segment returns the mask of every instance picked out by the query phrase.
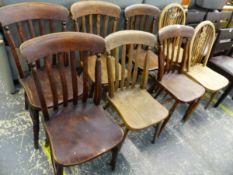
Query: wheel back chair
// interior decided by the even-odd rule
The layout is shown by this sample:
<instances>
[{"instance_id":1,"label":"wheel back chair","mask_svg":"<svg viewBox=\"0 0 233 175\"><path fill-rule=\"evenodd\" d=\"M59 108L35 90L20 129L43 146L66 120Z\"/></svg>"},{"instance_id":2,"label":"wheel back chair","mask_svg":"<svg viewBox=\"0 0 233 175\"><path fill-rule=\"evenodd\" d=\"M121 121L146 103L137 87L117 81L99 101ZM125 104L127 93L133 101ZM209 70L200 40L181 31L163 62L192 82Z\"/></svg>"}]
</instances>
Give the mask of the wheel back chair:
<instances>
[{"instance_id":1,"label":"wheel back chair","mask_svg":"<svg viewBox=\"0 0 233 175\"><path fill-rule=\"evenodd\" d=\"M118 125L113 122L110 115L99 106L101 98L101 66L100 53L103 53L105 49L105 43L104 39L96 35L76 32L60 32L46 35L32 39L24 43L20 46L20 50L23 56L25 56L29 64L32 77L32 82L36 88L36 93L38 94L40 103L42 108L44 122L43 122L45 130L51 150L51 157L54 169L56 175L63 175L63 167L77 165L90 160L110 150L114 151L111 163L113 169L115 168L116 158L120 144L123 137L123 131ZM96 54L95 80L95 89L93 102L88 100L88 57L90 53L92 54ZM34 66L37 61L45 60L46 67L48 67L46 74L46 81L49 81L48 85L52 90L51 96L54 102L53 106L53 110L49 111L46 96L49 94L44 90L42 85L44 81L40 76L40 72L41 70ZM62 98L64 102L63 105L58 105L58 92L60 88L57 84L56 76L52 69L52 58L54 54L58 55L59 79L62 89ZM76 74L77 62L76 63L77 51L82 52L83 70L82 83L80 84ZM67 77L65 76L66 66L66 57L67 55L71 65L69 68L71 81L71 85L68 84ZM78 104L78 90L83 88L82 102ZM71 88L72 100L69 101L69 85Z\"/></svg>"},{"instance_id":2,"label":"wheel back chair","mask_svg":"<svg viewBox=\"0 0 233 175\"><path fill-rule=\"evenodd\" d=\"M72 17L74 21L76 31L81 31L87 33L93 33L103 37L105 37L109 34L115 32L117 29L118 22L120 18L120 14L121 10L120 7L112 3L107 2L103 1L82 1L74 3L71 7L71 11ZM90 96L93 92L93 82L95 82L95 78L94 74L95 68L95 62L96 58L95 55L91 55L88 59L89 63L88 73L92 82L92 90ZM102 53L101 57L102 65L102 70L101 68L102 74L101 82L104 86L108 84L106 61L106 55Z\"/></svg>"},{"instance_id":3,"label":"wheel back chair","mask_svg":"<svg viewBox=\"0 0 233 175\"><path fill-rule=\"evenodd\" d=\"M23 87L25 92L25 108L29 109L31 118L33 122L34 142L34 146L37 150L38 146L39 132L39 112L41 108L39 97L36 93L36 88L32 81L32 75L28 74L28 70L29 66L26 61L19 52L18 49L21 43L29 39L42 35L55 32L62 31L66 31L66 23L69 13L69 11L64 7L59 5L46 3L34 2L25 2L2 7L0 10L0 21L7 41L9 45L18 71L19 77L19 81ZM53 107L52 90L49 88L48 81L41 82L43 88L47 92L46 99L46 103L49 107ZM38 60L35 64L38 69L41 69L39 76L42 80L46 78L46 69L44 69L44 60ZM56 76L58 73L58 69L56 69L56 55L54 55L53 62L54 67L53 71ZM61 89L59 89L57 97L59 104L63 102L61 94ZM70 73L69 71L65 70L65 75L67 76L67 80L71 85ZM68 99L72 99L72 94L68 92ZM78 96L82 94L82 89L80 88L78 92ZM59 78L54 81L60 81Z\"/></svg>"},{"instance_id":4,"label":"wheel back chair","mask_svg":"<svg viewBox=\"0 0 233 175\"><path fill-rule=\"evenodd\" d=\"M195 31L191 41L189 52L189 57L186 72L187 75L194 80L203 86L206 90L207 91L211 92L212 94L210 98L205 107L206 110L217 92L227 86L229 82L225 77L214 71L208 67L207 68L207 64L215 39L215 27L213 23L209 21L204 21L198 25L195 29Z\"/></svg>"},{"instance_id":5,"label":"wheel back chair","mask_svg":"<svg viewBox=\"0 0 233 175\"><path fill-rule=\"evenodd\" d=\"M141 31L129 30L121 31L109 35L105 38L106 44L106 50L108 55L107 60L108 75L109 87L108 100L109 104L117 111L123 121L123 127L125 127L124 138L125 139L127 135L129 130L137 131L152 126L157 126L157 130L158 132L162 122L167 118L168 112L165 107L164 107L159 103L146 91L145 86L147 85L148 73L148 57L151 52L150 50L155 46L156 38L153 34ZM147 52L144 58L144 64L142 76L138 76L138 61L136 58L133 66L133 51L135 45L141 45L147 49ZM127 46L129 49L128 62L126 62L126 50ZM154 143L157 133L155 131L154 137L152 141ZM122 77L118 77L120 70ZM121 70L119 67L119 60L121 64ZM111 64L112 61L114 61L115 65ZM126 79L122 78L126 76ZM123 70L127 69L127 71Z\"/></svg>"},{"instance_id":6,"label":"wheel back chair","mask_svg":"<svg viewBox=\"0 0 233 175\"><path fill-rule=\"evenodd\" d=\"M171 117L175 109L179 103L188 103L189 106L183 117L182 121L185 122L191 115L198 105L201 98L205 94L205 89L201 86L192 80L184 74L182 72L185 67L186 61L188 58L188 51L191 39L194 33L194 29L190 26L178 25L171 25L160 29L159 34L159 65L158 78L156 84L158 85L156 90L158 91L155 97L157 97L162 90L169 94L175 101L170 110L168 118L164 122L159 133L160 134L162 130L165 126ZM184 52L180 52L180 48L184 48ZM182 60L178 60L181 56ZM172 50L168 48L171 46ZM182 53L182 56L178 55Z\"/></svg>"},{"instance_id":7,"label":"wheel back chair","mask_svg":"<svg viewBox=\"0 0 233 175\"><path fill-rule=\"evenodd\" d=\"M223 101L233 88L233 60L232 56L233 46L232 48L233 42L233 28L227 28L225 29L220 29L217 38L213 47L212 51L208 65L209 66L214 70L221 74L222 75L228 78L230 82L228 86L222 95L219 99L214 106L216 107Z\"/></svg>"}]
</instances>

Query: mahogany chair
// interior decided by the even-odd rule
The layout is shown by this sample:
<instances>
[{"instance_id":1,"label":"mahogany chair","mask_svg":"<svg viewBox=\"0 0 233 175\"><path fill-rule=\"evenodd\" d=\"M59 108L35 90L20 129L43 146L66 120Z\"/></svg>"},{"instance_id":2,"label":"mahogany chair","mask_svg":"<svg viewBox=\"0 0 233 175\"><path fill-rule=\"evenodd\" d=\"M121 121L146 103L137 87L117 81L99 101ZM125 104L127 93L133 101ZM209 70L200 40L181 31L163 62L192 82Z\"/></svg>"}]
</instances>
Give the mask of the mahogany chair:
<instances>
[{"instance_id":1,"label":"mahogany chair","mask_svg":"<svg viewBox=\"0 0 233 175\"><path fill-rule=\"evenodd\" d=\"M106 44L106 50L108 54L107 63L108 72L109 90L108 99L109 103L118 113L122 119L125 127L124 138L125 139L127 135L129 130L137 131L151 126L157 126L154 137L151 143L154 143L156 137L162 122L167 118L168 112L165 107L164 107L159 103L146 91L145 86L147 85L148 73L148 56L151 52L150 51L155 45L156 37L152 34L145 32L141 31L129 30L121 31L109 35L105 38ZM138 62L136 58L134 68L132 62L133 56L132 54L133 48L135 44L143 45L143 47L147 47L147 52L144 59L144 65L143 70L142 77L138 77ZM126 48L129 47L129 55L128 62L126 65ZM120 69L118 66L118 61L120 60L122 68ZM111 64L112 60L115 60L115 65ZM122 71L121 74L122 77L118 77L120 71ZM123 78L124 76L128 77L125 79ZM127 72L123 71L126 68Z\"/></svg>"},{"instance_id":2,"label":"mahogany chair","mask_svg":"<svg viewBox=\"0 0 233 175\"><path fill-rule=\"evenodd\" d=\"M26 62L25 58L22 57L19 52L18 49L21 43L31 38L49 33L57 32L66 30L66 23L69 13L69 11L64 7L59 5L47 3L37 2L26 2L5 6L0 8L0 21L3 28L4 34L9 45L18 71L19 77L19 81L23 87L25 92L25 108L29 109L30 113L33 123L34 141L34 145L36 149L38 148L39 128L39 111L41 110L41 106L39 98L35 92L35 87L32 81L32 76L28 74L28 68L29 66ZM47 90L46 102L49 108L53 106L52 92L48 85L48 81L42 82L43 89ZM41 73L40 71L39 77L43 79L46 77L46 72L43 65L44 63L39 60L36 63L37 68L41 68ZM61 89L58 94L58 103L62 103ZM54 55L53 61L55 66L56 62L56 56ZM57 75L59 70L53 69L54 73ZM81 95L83 89L79 89L78 95ZM65 71L65 74L70 77L69 71ZM71 78L66 79L71 83ZM69 92L69 99L71 99L71 95Z\"/></svg>"},{"instance_id":3,"label":"mahogany chair","mask_svg":"<svg viewBox=\"0 0 233 175\"><path fill-rule=\"evenodd\" d=\"M188 50L191 38L193 36L194 30L191 26L177 25L171 25L163 28L159 31L159 67L157 83L160 89L165 90L165 92L169 94L174 100L174 102L170 110L168 118L164 122L161 128L160 133L167 123L171 117L174 111L179 103L188 103L189 106L183 117L182 121L185 122L191 116L192 112L196 109L198 105L200 100L205 93L205 89L200 85L192 80L184 74L182 72L185 66L186 61L188 54ZM183 47L185 52L182 55L182 59L180 63L179 59L180 49ZM171 44L173 50L168 49ZM179 49L173 49L177 47Z\"/></svg>"},{"instance_id":4,"label":"mahogany chair","mask_svg":"<svg viewBox=\"0 0 233 175\"><path fill-rule=\"evenodd\" d=\"M111 163L113 170L115 167L116 159L119 147L118 146L123 137L123 131L118 125L114 123L109 114L100 106L99 107L101 96L101 66L100 53L104 52L105 47L105 43L104 39L96 35L76 32L62 32L58 33L50 34L32 39L24 43L20 46L20 50L23 56L25 56L31 68L32 76L32 82L35 86L42 108L43 116L44 120L43 124L48 138L51 150L51 157L54 169L54 174L59 175L63 175L63 167L77 165L88 161L97 157L110 150L114 151ZM34 65L36 61L43 59L48 60L44 62L48 68L45 80L49 82L49 86L52 90L52 98L55 103L53 110L49 112L48 105L46 99L47 94L42 85L43 81L40 76L40 69L37 69ZM88 100L88 56L90 53L97 54L95 78L95 90L93 102ZM82 52L83 69L82 84L79 84L76 74L76 63L77 51ZM73 100L69 101L68 95L70 86L67 82L67 78L64 73L66 68L65 61L65 56L68 55L71 64L70 69L72 82L71 87ZM54 54L58 54L59 77L60 75L59 84L56 80L56 77L52 70L52 64L51 59ZM62 97L64 101L63 105L58 105L58 93L60 85L62 88ZM81 87L83 90L82 102L78 104L78 97L77 92Z\"/></svg>"},{"instance_id":5,"label":"mahogany chair","mask_svg":"<svg viewBox=\"0 0 233 175\"><path fill-rule=\"evenodd\" d=\"M121 10L120 7L112 3L107 2L103 1L82 1L74 3L71 7L71 11L72 17L75 22L75 30L78 31L88 33L93 33L103 37L105 37L109 34L115 32L117 29L117 25L120 18L120 14ZM95 62L96 58L95 55L91 55L88 60L89 64L88 73L92 82L95 82L95 78L94 74L95 68ZM101 56L102 66L102 78L101 80L103 85L109 84L108 83L107 72L106 61L106 57L103 53Z\"/></svg>"},{"instance_id":6,"label":"mahogany chair","mask_svg":"<svg viewBox=\"0 0 233 175\"><path fill-rule=\"evenodd\" d=\"M160 9L155 6L147 4L135 4L125 8L124 15L125 13L125 25L127 30L139 30L149 32L153 34L156 34L158 30L158 21L160 14ZM139 45L133 50L133 61L134 63L136 58L138 61L138 67L143 70L144 64L144 59L147 51ZM158 57L152 50L150 54L150 56L148 62L148 69L150 70L154 70L158 68Z\"/></svg>"},{"instance_id":7,"label":"mahogany chair","mask_svg":"<svg viewBox=\"0 0 233 175\"><path fill-rule=\"evenodd\" d=\"M225 77L214 71L208 67L207 68L207 64L215 39L215 27L213 23L209 21L205 21L201 23L195 28L195 31L191 41L189 52L189 56L186 73L188 76L203 86L206 90L207 91L211 92L212 94L208 102L205 107L206 110L217 92L227 86L229 82Z\"/></svg>"},{"instance_id":8,"label":"mahogany chair","mask_svg":"<svg viewBox=\"0 0 233 175\"><path fill-rule=\"evenodd\" d=\"M217 38L213 47L209 62L208 61L208 66L222 75L226 77L230 80L230 82L228 86L224 92L214 106L217 107L226 97L231 91L233 88L233 59L232 55L233 47L232 48L233 42L233 28L229 28L225 29L220 29Z\"/></svg>"}]
</instances>

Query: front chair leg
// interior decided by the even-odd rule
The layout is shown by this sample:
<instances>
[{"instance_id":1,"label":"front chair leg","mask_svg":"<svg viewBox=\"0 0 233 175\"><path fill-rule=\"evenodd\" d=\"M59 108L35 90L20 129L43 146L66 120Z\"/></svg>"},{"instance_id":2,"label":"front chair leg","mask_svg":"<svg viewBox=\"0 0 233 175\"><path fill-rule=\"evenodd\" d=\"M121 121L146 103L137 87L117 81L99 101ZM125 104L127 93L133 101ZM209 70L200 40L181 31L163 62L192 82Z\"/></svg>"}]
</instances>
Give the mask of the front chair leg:
<instances>
[{"instance_id":1,"label":"front chair leg","mask_svg":"<svg viewBox=\"0 0 233 175\"><path fill-rule=\"evenodd\" d=\"M152 140L151 143L154 144L157 137L158 139L159 135L159 132L162 126L163 122L164 121L162 121L158 123L156 127L154 127L155 129L154 135Z\"/></svg>"},{"instance_id":2,"label":"front chair leg","mask_svg":"<svg viewBox=\"0 0 233 175\"><path fill-rule=\"evenodd\" d=\"M31 119L32 117L33 127L34 143L34 148L37 149L39 148L39 110L32 108L34 107L29 106L30 113Z\"/></svg>"},{"instance_id":3,"label":"front chair leg","mask_svg":"<svg viewBox=\"0 0 233 175\"><path fill-rule=\"evenodd\" d=\"M113 148L112 151L112 159L110 163L111 167L112 167L112 171L114 171L116 166L116 162L119 150L119 146L117 146Z\"/></svg>"},{"instance_id":4,"label":"front chair leg","mask_svg":"<svg viewBox=\"0 0 233 175\"><path fill-rule=\"evenodd\" d=\"M206 110L213 99L214 97L217 93L217 91L215 92L213 92L210 97L210 98L205 107Z\"/></svg>"},{"instance_id":5,"label":"front chair leg","mask_svg":"<svg viewBox=\"0 0 233 175\"><path fill-rule=\"evenodd\" d=\"M28 98L25 92L24 93L25 106L25 110L28 110L29 107L28 102Z\"/></svg>"},{"instance_id":6,"label":"front chair leg","mask_svg":"<svg viewBox=\"0 0 233 175\"><path fill-rule=\"evenodd\" d=\"M53 167L54 173L56 175L63 175L63 166L57 163L56 162L54 159L51 147L50 148L51 162Z\"/></svg>"}]
</instances>

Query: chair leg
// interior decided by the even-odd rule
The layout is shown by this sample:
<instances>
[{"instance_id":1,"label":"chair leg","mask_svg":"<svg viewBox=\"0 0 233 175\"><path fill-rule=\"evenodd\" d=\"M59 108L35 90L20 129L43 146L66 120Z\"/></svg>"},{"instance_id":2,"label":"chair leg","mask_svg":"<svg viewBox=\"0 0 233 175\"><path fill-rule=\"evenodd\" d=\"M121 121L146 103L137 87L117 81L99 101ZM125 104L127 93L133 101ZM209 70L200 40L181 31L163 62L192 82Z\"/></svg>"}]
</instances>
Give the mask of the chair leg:
<instances>
[{"instance_id":1,"label":"chair leg","mask_svg":"<svg viewBox=\"0 0 233 175\"><path fill-rule=\"evenodd\" d=\"M34 148L37 149L39 148L39 110L32 108L34 107L29 106L30 114L33 124L33 128L34 140Z\"/></svg>"},{"instance_id":2,"label":"chair leg","mask_svg":"<svg viewBox=\"0 0 233 175\"><path fill-rule=\"evenodd\" d=\"M158 134L158 138L159 137L162 131L163 130L170 119L178 104L178 101L175 101L175 102L171 108L169 112L169 114L167 118L163 121L162 125Z\"/></svg>"},{"instance_id":3,"label":"chair leg","mask_svg":"<svg viewBox=\"0 0 233 175\"><path fill-rule=\"evenodd\" d=\"M209 100L204 108L207 109L209 105L213 99L214 97L217 93L217 91L215 92L213 92L212 95L211 95Z\"/></svg>"},{"instance_id":4,"label":"chair leg","mask_svg":"<svg viewBox=\"0 0 233 175\"><path fill-rule=\"evenodd\" d=\"M159 122L155 128L154 126L155 130L154 135L152 140L151 143L154 144L156 139L157 137L158 139L160 129L161 129L163 122L162 120L160 123Z\"/></svg>"},{"instance_id":5,"label":"chair leg","mask_svg":"<svg viewBox=\"0 0 233 175\"><path fill-rule=\"evenodd\" d=\"M233 88L233 83L232 83L229 85L228 86L224 92L218 100L214 106L214 107L218 107L220 103L224 100L231 91ZM232 98L233 100L233 97Z\"/></svg>"},{"instance_id":6,"label":"chair leg","mask_svg":"<svg viewBox=\"0 0 233 175\"><path fill-rule=\"evenodd\" d=\"M118 146L117 146L113 148L112 151L112 159L110 164L112 168L112 171L114 171L116 166L117 156L118 156L119 148Z\"/></svg>"},{"instance_id":7,"label":"chair leg","mask_svg":"<svg viewBox=\"0 0 233 175\"><path fill-rule=\"evenodd\" d=\"M55 175L63 175L63 166L55 162L52 152L51 146L50 148L51 160L54 172Z\"/></svg>"},{"instance_id":8,"label":"chair leg","mask_svg":"<svg viewBox=\"0 0 233 175\"><path fill-rule=\"evenodd\" d=\"M110 103L108 101L103 107L104 111L105 110L110 107Z\"/></svg>"},{"instance_id":9,"label":"chair leg","mask_svg":"<svg viewBox=\"0 0 233 175\"><path fill-rule=\"evenodd\" d=\"M28 110L29 106L28 105L28 98L25 92L24 93L25 106L25 110Z\"/></svg>"},{"instance_id":10,"label":"chair leg","mask_svg":"<svg viewBox=\"0 0 233 175\"><path fill-rule=\"evenodd\" d=\"M155 99L159 96L163 89L162 87L158 87L158 89L155 96L154 97Z\"/></svg>"},{"instance_id":11,"label":"chair leg","mask_svg":"<svg viewBox=\"0 0 233 175\"><path fill-rule=\"evenodd\" d=\"M123 143L125 140L128 134L129 130L127 127L125 129L123 138L120 144L119 145L119 150L120 150L123 144Z\"/></svg>"},{"instance_id":12,"label":"chair leg","mask_svg":"<svg viewBox=\"0 0 233 175\"><path fill-rule=\"evenodd\" d=\"M191 116L191 115L196 109L200 102L202 98L201 96L200 98L192 102L189 106L184 115L182 119L182 122L185 123Z\"/></svg>"}]
</instances>

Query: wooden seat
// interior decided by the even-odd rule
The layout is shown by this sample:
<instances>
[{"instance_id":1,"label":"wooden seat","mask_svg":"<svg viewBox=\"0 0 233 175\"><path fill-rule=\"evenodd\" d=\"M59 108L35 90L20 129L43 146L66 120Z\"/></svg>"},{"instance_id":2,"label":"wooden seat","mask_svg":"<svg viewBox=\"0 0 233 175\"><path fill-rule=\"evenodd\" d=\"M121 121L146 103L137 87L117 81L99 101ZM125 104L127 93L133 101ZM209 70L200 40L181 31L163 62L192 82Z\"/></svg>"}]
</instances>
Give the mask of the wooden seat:
<instances>
[{"instance_id":1,"label":"wooden seat","mask_svg":"<svg viewBox=\"0 0 233 175\"><path fill-rule=\"evenodd\" d=\"M123 136L123 132L119 125L114 123L109 114L100 106L101 94L101 62L100 53L103 53L105 49L105 42L103 38L96 35L77 32L60 32L46 35L32 39L24 43L19 47L22 54L27 60L30 65L34 65L38 60L45 59L45 67L49 68L46 72L49 79L49 84L52 90L52 98L54 102L53 108L49 110L48 105L46 100L47 94L42 85L44 81L42 76L40 76L40 69L35 67L31 67L32 80L35 85L36 94L38 94L43 114L43 119L47 140L51 150L51 159L55 175L63 175L63 166L69 166L78 165L99 156L108 151L112 150L112 159L110 163L113 171L115 167L117 156ZM88 73L88 58L92 54L96 55L95 81L94 88L94 95L93 102L88 100L88 84L89 80ZM52 61L48 59L54 54L58 54L58 66L60 78L50 75L53 71L49 65ZM77 56L77 52L81 53L83 66L82 82L80 85L76 72ZM69 53L70 73L71 84L67 81L65 72L68 67L66 67L66 57ZM62 86L62 93L63 105L58 105L58 91ZM81 85L83 90L82 103L79 103L78 92ZM72 98L69 102L69 91L71 87L72 93Z\"/></svg>"},{"instance_id":2,"label":"wooden seat","mask_svg":"<svg viewBox=\"0 0 233 175\"><path fill-rule=\"evenodd\" d=\"M156 97L157 97L162 90L163 90L172 97L175 101L169 111L169 115L162 125L159 134L162 132L177 106L178 103L189 103L189 106L184 115L182 119L183 122L187 121L190 117L192 113L198 105L201 98L205 94L205 89L200 85L189 78L184 74L182 72L185 67L187 58L187 54L190 41L194 33L194 29L192 27L181 25L170 25L160 29L159 34L159 66L158 77L156 82L158 91Z\"/></svg>"},{"instance_id":3,"label":"wooden seat","mask_svg":"<svg viewBox=\"0 0 233 175\"><path fill-rule=\"evenodd\" d=\"M145 89L147 84L148 74L148 64L150 49L154 47L155 41L156 39L154 35L146 32L141 31L129 30L124 30L126 31L121 31L111 34L105 38L106 44L106 50L108 54L107 62L109 86L109 90L108 99L109 103L118 113L122 119L126 128L125 127L124 140L127 135L129 130L140 130L152 126L157 126L152 143L154 143L156 137L162 122L167 117L168 113L165 107L164 107L151 97L149 93ZM138 60L135 60L135 63L133 67L133 50L135 44L146 48L147 46L147 51L143 61L144 63L142 78L138 73ZM113 69L114 65L111 65L112 58L111 53L116 53L115 49L116 50L121 50L121 56L117 55L115 58L121 59L121 71L126 68L127 70L127 79L121 78L121 81L117 75L119 70ZM128 63L126 63L126 48L129 48ZM124 78L124 73L120 75ZM116 60L115 65L119 63ZM140 88L138 82L140 79ZM114 70L117 73L113 74ZM115 74L115 79L113 77Z\"/></svg>"},{"instance_id":4,"label":"wooden seat","mask_svg":"<svg viewBox=\"0 0 233 175\"><path fill-rule=\"evenodd\" d=\"M36 87L34 83L33 84L33 79L32 75L30 75L23 79L20 79L20 82L24 89L26 93L31 105L35 108L41 109L41 106L38 94L35 94L36 90ZM42 88L44 93L47 94L45 98L47 106L49 107L53 107L54 103L53 102L53 98L52 91L50 87L49 80L46 72L42 70L39 70L38 72L38 76L41 81ZM63 101L62 92L62 86L58 68L57 66L53 68L52 67L51 73L52 71L52 76L54 76L54 79L56 86L58 94L58 102L60 105ZM65 74L67 82L68 94L68 100L72 100L73 96L72 91L72 78L71 74L70 67L66 67L65 70ZM82 95L83 90L82 85L82 79L77 76L78 83L80 86L77 93L78 96Z\"/></svg>"},{"instance_id":5,"label":"wooden seat","mask_svg":"<svg viewBox=\"0 0 233 175\"><path fill-rule=\"evenodd\" d=\"M185 75L183 74L178 74L170 73L165 75L164 75L160 83L166 90L170 92L170 93L173 97L177 98L177 100L184 103L188 103L193 101L196 99L200 98L205 93L205 89L203 87L196 83Z\"/></svg>"},{"instance_id":6,"label":"wooden seat","mask_svg":"<svg viewBox=\"0 0 233 175\"><path fill-rule=\"evenodd\" d=\"M106 57L105 55L101 55L101 66L102 64L101 71L101 83L104 84L108 84L107 68L107 64ZM95 69L96 61L96 57L97 56L93 55L88 58L88 65L91 65L88 68L88 73L92 82L95 82ZM115 63L115 58L111 59L112 62L110 63L114 66L113 70L114 69L113 73L115 74L115 66L114 67ZM121 80L121 66L118 62L119 72L119 77ZM125 71L125 77L126 79L127 72L126 68ZM114 78L115 78L115 76L114 74ZM113 79L114 80L115 82L115 79Z\"/></svg>"},{"instance_id":7,"label":"wooden seat","mask_svg":"<svg viewBox=\"0 0 233 175\"><path fill-rule=\"evenodd\" d=\"M201 23L195 28L195 32L193 36L190 44L189 55L186 74L197 82L201 84L207 90L211 92L212 94L208 102L205 107L206 110L214 97L217 92L222 89L228 85L228 80L223 76L219 74L206 66L215 40L215 27L213 23L209 21L205 21Z\"/></svg>"},{"instance_id":8,"label":"wooden seat","mask_svg":"<svg viewBox=\"0 0 233 175\"><path fill-rule=\"evenodd\" d=\"M120 14L121 10L120 7L115 4L109 2L101 1L96 1L90 0L92 1L82 1L74 3L71 7L71 11L72 17L76 25L76 31L77 31L96 34L100 36L105 37L109 34L115 32L117 29L117 25L120 18ZM107 78L106 59L103 54L101 58L102 62L102 84L104 85L108 84ZM93 83L95 79L93 73L95 69L95 65L93 61L94 59L95 61L94 55L89 58L90 62L88 70L90 78L90 79Z\"/></svg>"},{"instance_id":9,"label":"wooden seat","mask_svg":"<svg viewBox=\"0 0 233 175\"><path fill-rule=\"evenodd\" d=\"M21 43L27 40L32 38L50 33L58 32L66 30L66 22L69 15L69 11L63 6L55 4L39 2L24 2L5 6L0 9L0 20L3 31L6 39L10 47L19 76L19 80L24 88L25 94L25 109L29 109L30 115L32 119L33 126L34 140L34 147L38 150L39 128L39 111L41 110L41 106L38 102L38 97L34 88L30 80L30 75L27 79L25 76L28 70L25 70L25 65L23 66L25 59L20 57L17 51ZM40 68L45 71L43 64L39 60L36 63L37 68ZM53 62L54 66L57 63L56 56L53 56ZM61 98L58 103L62 103ZM51 98L47 100L51 102ZM53 103L49 103L50 107ZM32 65L28 65L29 68ZM50 94L47 95L50 96Z\"/></svg>"},{"instance_id":10,"label":"wooden seat","mask_svg":"<svg viewBox=\"0 0 233 175\"><path fill-rule=\"evenodd\" d=\"M128 128L132 130L138 130L146 128L150 126L152 126L161 121L165 119L168 115L168 111L149 94L145 89L141 89L140 87L135 87L133 90L129 89L116 93L113 98L109 98L110 103L116 108L119 113L124 121Z\"/></svg>"},{"instance_id":11,"label":"wooden seat","mask_svg":"<svg viewBox=\"0 0 233 175\"><path fill-rule=\"evenodd\" d=\"M216 91L217 91L227 86L229 82L227 78L224 77L218 73L214 71L208 67L201 64L196 64L196 65L191 67L187 73L188 77L189 76L199 83L208 90L213 92Z\"/></svg>"},{"instance_id":12,"label":"wooden seat","mask_svg":"<svg viewBox=\"0 0 233 175\"><path fill-rule=\"evenodd\" d=\"M107 151L112 149L116 145L120 142L123 137L123 133L121 129L111 120L111 116L105 111L102 108L92 104L84 104L77 107L75 109L71 103L69 106L54 114L52 119L45 123L45 127L47 132L50 139L52 149L55 161L60 164L66 166L74 165L83 163L98 156Z\"/></svg>"}]
</instances>

